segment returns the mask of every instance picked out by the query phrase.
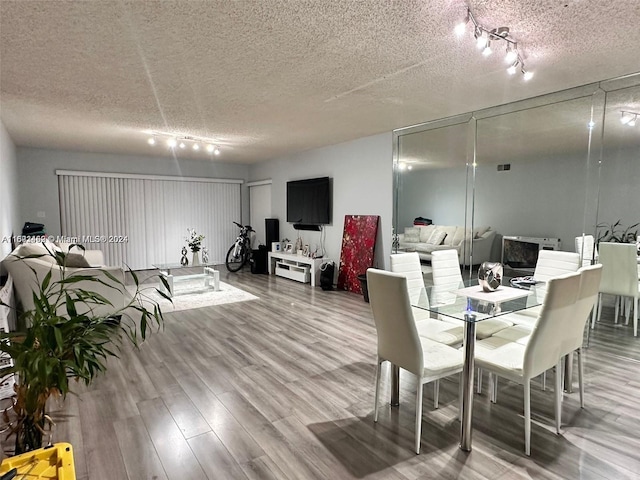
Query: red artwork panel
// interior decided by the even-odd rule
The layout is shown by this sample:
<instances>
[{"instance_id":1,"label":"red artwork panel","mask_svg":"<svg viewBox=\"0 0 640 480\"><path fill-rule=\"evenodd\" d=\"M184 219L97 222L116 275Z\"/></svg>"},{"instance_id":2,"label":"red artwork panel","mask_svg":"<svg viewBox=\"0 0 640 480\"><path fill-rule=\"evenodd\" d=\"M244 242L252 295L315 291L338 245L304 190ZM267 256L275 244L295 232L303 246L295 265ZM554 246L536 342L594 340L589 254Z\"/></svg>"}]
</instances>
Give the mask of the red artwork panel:
<instances>
[{"instance_id":1,"label":"red artwork panel","mask_svg":"<svg viewBox=\"0 0 640 480\"><path fill-rule=\"evenodd\" d=\"M358 293L362 293L361 286L357 275L365 274L367 269L373 266L374 252L377 235L379 216L351 215L345 215L344 228L339 272L338 279L338 289L346 290Z\"/></svg>"}]
</instances>

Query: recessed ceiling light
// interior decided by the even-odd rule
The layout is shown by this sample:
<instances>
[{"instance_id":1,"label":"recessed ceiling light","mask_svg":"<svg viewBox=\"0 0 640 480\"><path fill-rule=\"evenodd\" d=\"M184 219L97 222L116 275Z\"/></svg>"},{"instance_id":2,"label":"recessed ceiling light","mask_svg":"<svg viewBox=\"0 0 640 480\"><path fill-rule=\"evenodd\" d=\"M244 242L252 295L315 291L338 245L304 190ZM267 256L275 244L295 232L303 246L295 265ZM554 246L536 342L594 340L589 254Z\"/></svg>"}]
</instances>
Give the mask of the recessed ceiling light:
<instances>
[{"instance_id":1,"label":"recessed ceiling light","mask_svg":"<svg viewBox=\"0 0 640 480\"><path fill-rule=\"evenodd\" d=\"M177 140L174 138L169 138L171 139L167 140L167 145L172 148L174 148L177 144Z\"/></svg>"},{"instance_id":2,"label":"recessed ceiling light","mask_svg":"<svg viewBox=\"0 0 640 480\"><path fill-rule=\"evenodd\" d=\"M215 148L213 145L209 144L206 148L207 152L211 153L214 152L214 148Z\"/></svg>"},{"instance_id":3,"label":"recessed ceiling light","mask_svg":"<svg viewBox=\"0 0 640 480\"><path fill-rule=\"evenodd\" d=\"M180 142L179 147L182 149L186 148L186 144L184 142Z\"/></svg>"},{"instance_id":4,"label":"recessed ceiling light","mask_svg":"<svg viewBox=\"0 0 640 480\"><path fill-rule=\"evenodd\" d=\"M148 144L151 145L155 145L156 143L156 141L154 137L152 137L148 139Z\"/></svg>"},{"instance_id":5,"label":"recessed ceiling light","mask_svg":"<svg viewBox=\"0 0 640 480\"><path fill-rule=\"evenodd\" d=\"M194 143L193 147L192 147L194 151L198 151L200 148L199 144L198 143Z\"/></svg>"},{"instance_id":6,"label":"recessed ceiling light","mask_svg":"<svg viewBox=\"0 0 640 480\"><path fill-rule=\"evenodd\" d=\"M219 155L221 153L219 148L216 146L213 151L214 155Z\"/></svg>"}]
</instances>

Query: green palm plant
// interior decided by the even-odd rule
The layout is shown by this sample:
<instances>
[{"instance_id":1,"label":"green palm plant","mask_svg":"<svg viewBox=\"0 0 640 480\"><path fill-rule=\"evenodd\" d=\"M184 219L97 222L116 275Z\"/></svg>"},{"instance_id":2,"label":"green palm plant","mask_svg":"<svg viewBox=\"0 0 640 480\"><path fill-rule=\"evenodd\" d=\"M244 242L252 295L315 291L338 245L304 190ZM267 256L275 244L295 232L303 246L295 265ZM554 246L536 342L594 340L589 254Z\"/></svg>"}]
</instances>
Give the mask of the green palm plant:
<instances>
[{"instance_id":1,"label":"green palm plant","mask_svg":"<svg viewBox=\"0 0 640 480\"><path fill-rule=\"evenodd\" d=\"M112 306L108 300L89 288L93 282L124 291L126 285L120 280L103 270L109 281L84 274L66 274L66 254L58 251L48 253L54 256L62 273L58 280L53 281L51 272L47 273L33 293L34 309L21 313L19 324L23 326L19 331L0 334L0 354L13 358L13 365L2 373L16 373L14 409L16 418L9 433L16 435L16 454L42 447L47 400L53 395L65 397L71 390L70 380L81 381L89 385L98 374L106 370L106 359L116 356L124 338L136 346L145 339L151 330L162 328L163 316L160 306L146 292L151 288L170 301L169 297L158 289L142 286L135 272L129 270L136 290L123 308L114 308L110 315L94 314L96 307ZM20 258L24 260L44 255L30 255ZM160 278L167 289L166 280Z\"/></svg>"},{"instance_id":2,"label":"green palm plant","mask_svg":"<svg viewBox=\"0 0 640 480\"><path fill-rule=\"evenodd\" d=\"M638 235L638 228L640 222L636 223L625 228L620 219L615 222L610 224L606 223L601 223L596 226L598 230L598 235L597 242L606 242L629 243L635 242Z\"/></svg>"}]
</instances>

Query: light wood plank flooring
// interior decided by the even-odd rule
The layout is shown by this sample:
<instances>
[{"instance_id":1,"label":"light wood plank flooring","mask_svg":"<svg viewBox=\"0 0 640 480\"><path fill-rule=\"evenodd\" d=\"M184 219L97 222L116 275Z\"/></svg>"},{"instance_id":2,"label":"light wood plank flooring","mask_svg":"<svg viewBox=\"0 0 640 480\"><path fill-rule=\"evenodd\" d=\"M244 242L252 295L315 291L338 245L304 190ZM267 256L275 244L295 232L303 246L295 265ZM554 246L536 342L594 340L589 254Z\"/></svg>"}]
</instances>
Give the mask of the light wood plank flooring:
<instances>
[{"instance_id":1,"label":"light wood plank flooring","mask_svg":"<svg viewBox=\"0 0 640 480\"><path fill-rule=\"evenodd\" d=\"M605 308L606 319L596 329L586 356L586 409L580 410L577 392L563 396L563 436L553 433L553 391L532 387L532 457L523 455L523 387L501 380L497 405L490 403L486 395L475 395L473 449L469 454L458 450L457 379L442 381L440 409L432 410L432 388L426 387L421 456L412 453L415 385L410 375L402 375L401 408L381 407L379 423L373 424L372 412L376 335L369 307L358 294L334 291L326 292L282 278L248 273L228 274L222 266L222 280L259 296L260 300L167 314L165 330L151 337L138 351L126 348L120 359L109 360L110 370L88 389L77 386L78 395L52 402L52 413L58 424L54 441L70 441L74 447L78 480L205 479L427 479L434 478L495 479L614 479L637 478L640 466L640 339L633 339L630 327L612 325L612 309Z\"/></svg>"}]
</instances>

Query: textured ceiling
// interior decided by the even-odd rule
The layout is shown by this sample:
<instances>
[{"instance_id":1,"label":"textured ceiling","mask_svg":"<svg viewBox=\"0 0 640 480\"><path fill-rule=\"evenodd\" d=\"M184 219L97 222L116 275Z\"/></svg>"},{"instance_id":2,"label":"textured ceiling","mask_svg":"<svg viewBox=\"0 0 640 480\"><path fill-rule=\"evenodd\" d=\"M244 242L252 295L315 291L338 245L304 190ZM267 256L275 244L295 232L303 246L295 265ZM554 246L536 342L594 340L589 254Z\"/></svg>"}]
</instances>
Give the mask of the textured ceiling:
<instances>
[{"instance_id":1,"label":"textured ceiling","mask_svg":"<svg viewBox=\"0 0 640 480\"><path fill-rule=\"evenodd\" d=\"M452 31L466 11L464 0L411 1L356 0L146 1L0 1L0 115L11 136L18 145L76 150L151 155L171 155L164 146L149 147L143 132L148 129L215 138L223 152L218 161L251 163L549 92L639 71L640 9L637 0L477 0L469 2L478 21L488 27L509 26L535 76L530 82L506 75L501 53L484 58L476 50L471 33L458 40ZM179 155L206 158L205 154L182 151Z\"/></svg>"}]
</instances>

